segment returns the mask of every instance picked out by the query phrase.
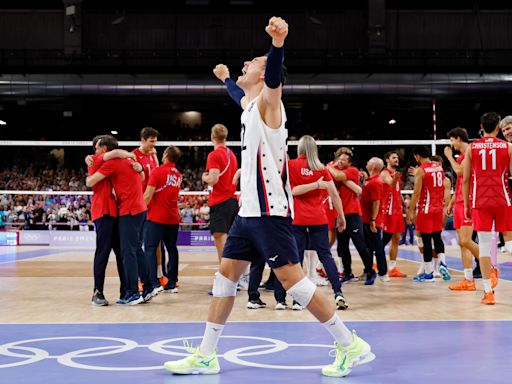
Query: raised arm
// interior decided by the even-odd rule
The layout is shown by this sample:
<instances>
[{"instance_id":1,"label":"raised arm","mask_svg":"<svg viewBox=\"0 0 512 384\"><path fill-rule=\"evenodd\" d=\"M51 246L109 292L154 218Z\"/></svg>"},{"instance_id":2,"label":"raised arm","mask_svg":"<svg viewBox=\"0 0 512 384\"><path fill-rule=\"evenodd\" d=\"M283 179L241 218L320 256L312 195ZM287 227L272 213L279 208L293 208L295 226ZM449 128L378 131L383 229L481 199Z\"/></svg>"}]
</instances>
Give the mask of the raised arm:
<instances>
[{"instance_id":1,"label":"raised arm","mask_svg":"<svg viewBox=\"0 0 512 384\"><path fill-rule=\"evenodd\" d=\"M458 177L462 176L463 169L462 165L457 163L457 162L453 156L453 153L451 148L447 146L444 150L444 153L446 157L449 161L452 168Z\"/></svg>"},{"instance_id":2,"label":"raised arm","mask_svg":"<svg viewBox=\"0 0 512 384\"><path fill-rule=\"evenodd\" d=\"M229 95L239 106L245 105L244 101L245 95L244 91L239 87L233 79L231 79L228 67L223 64L218 64L213 70L214 75L221 81L225 84Z\"/></svg>"},{"instance_id":3,"label":"raised arm","mask_svg":"<svg viewBox=\"0 0 512 384\"><path fill-rule=\"evenodd\" d=\"M134 153L121 149L114 149L114 150L107 152L103 155L103 160L106 161L118 158L130 158L134 160L136 160L136 156Z\"/></svg>"}]
</instances>

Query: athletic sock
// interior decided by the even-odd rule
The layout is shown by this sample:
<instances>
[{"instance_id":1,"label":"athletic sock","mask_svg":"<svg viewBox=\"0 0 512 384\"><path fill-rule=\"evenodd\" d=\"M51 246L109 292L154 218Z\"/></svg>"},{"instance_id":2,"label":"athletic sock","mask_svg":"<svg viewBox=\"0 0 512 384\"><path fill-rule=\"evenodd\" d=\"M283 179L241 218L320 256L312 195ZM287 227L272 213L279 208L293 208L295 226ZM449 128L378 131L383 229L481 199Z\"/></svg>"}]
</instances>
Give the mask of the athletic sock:
<instances>
[{"instance_id":1,"label":"athletic sock","mask_svg":"<svg viewBox=\"0 0 512 384\"><path fill-rule=\"evenodd\" d=\"M389 263L389 270L392 270L396 268L396 260L390 260Z\"/></svg>"},{"instance_id":2,"label":"athletic sock","mask_svg":"<svg viewBox=\"0 0 512 384\"><path fill-rule=\"evenodd\" d=\"M424 262L424 268L425 274L432 274L434 270L432 261L430 262Z\"/></svg>"},{"instance_id":3,"label":"athletic sock","mask_svg":"<svg viewBox=\"0 0 512 384\"><path fill-rule=\"evenodd\" d=\"M444 263L442 264L446 265L446 255L443 253L439 253L438 256L439 263Z\"/></svg>"},{"instance_id":4,"label":"athletic sock","mask_svg":"<svg viewBox=\"0 0 512 384\"><path fill-rule=\"evenodd\" d=\"M484 290L486 294L487 293L492 292L491 281L490 279L483 279Z\"/></svg>"},{"instance_id":5,"label":"athletic sock","mask_svg":"<svg viewBox=\"0 0 512 384\"><path fill-rule=\"evenodd\" d=\"M210 355L214 352L216 348L224 327L223 325L207 322L205 328L205 330L203 338L199 348L199 352L203 355Z\"/></svg>"},{"instance_id":6,"label":"athletic sock","mask_svg":"<svg viewBox=\"0 0 512 384\"><path fill-rule=\"evenodd\" d=\"M326 322L322 324L326 329L334 338L339 344L346 347L346 346L350 345L353 341L352 333L350 331L341 320L336 313L335 313L331 319Z\"/></svg>"},{"instance_id":7,"label":"athletic sock","mask_svg":"<svg viewBox=\"0 0 512 384\"><path fill-rule=\"evenodd\" d=\"M464 273L465 279L469 281L473 281L473 270L470 268L464 268Z\"/></svg>"}]
</instances>

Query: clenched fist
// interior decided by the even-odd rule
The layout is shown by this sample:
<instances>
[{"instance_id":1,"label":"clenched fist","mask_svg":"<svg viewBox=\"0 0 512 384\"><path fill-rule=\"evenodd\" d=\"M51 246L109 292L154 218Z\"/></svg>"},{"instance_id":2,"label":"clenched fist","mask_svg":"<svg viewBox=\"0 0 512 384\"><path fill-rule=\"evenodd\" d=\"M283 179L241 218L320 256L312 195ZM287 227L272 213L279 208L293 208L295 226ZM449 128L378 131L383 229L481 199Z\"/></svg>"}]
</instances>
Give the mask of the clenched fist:
<instances>
[{"instance_id":1,"label":"clenched fist","mask_svg":"<svg viewBox=\"0 0 512 384\"><path fill-rule=\"evenodd\" d=\"M288 34L288 25L285 20L279 17L275 17L270 18L269 22L265 30L272 38L272 44L277 48L281 47L284 43L284 41Z\"/></svg>"},{"instance_id":2,"label":"clenched fist","mask_svg":"<svg viewBox=\"0 0 512 384\"><path fill-rule=\"evenodd\" d=\"M230 77L230 75L229 70L227 66L223 64L218 64L213 70L214 75L220 80L220 81L225 82L226 79Z\"/></svg>"}]
</instances>

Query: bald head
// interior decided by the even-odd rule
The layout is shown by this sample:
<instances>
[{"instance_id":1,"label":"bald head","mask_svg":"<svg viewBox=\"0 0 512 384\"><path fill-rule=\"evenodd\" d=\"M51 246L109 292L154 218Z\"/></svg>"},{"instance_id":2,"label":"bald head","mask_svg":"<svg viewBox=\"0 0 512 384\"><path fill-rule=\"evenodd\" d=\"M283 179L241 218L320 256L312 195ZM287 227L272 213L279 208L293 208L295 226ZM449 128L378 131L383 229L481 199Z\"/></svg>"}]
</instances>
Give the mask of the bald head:
<instances>
[{"instance_id":1,"label":"bald head","mask_svg":"<svg viewBox=\"0 0 512 384\"><path fill-rule=\"evenodd\" d=\"M369 160L368 160L366 168L370 175L371 176L377 174L379 174L384 167L384 163L383 160L377 157L373 157Z\"/></svg>"}]
</instances>

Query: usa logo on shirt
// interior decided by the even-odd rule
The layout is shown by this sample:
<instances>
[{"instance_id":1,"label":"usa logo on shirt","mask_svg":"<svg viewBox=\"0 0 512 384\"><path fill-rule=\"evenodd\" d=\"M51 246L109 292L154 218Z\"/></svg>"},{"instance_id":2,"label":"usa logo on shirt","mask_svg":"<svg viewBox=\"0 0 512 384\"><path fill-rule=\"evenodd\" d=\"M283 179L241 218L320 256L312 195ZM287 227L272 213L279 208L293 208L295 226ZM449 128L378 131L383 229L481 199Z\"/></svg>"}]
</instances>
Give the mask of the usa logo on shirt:
<instances>
[{"instance_id":1,"label":"usa logo on shirt","mask_svg":"<svg viewBox=\"0 0 512 384\"><path fill-rule=\"evenodd\" d=\"M313 171L308 168L301 168L301 175L304 176L313 176Z\"/></svg>"}]
</instances>

